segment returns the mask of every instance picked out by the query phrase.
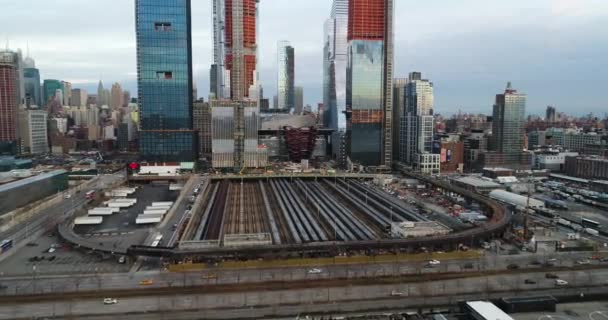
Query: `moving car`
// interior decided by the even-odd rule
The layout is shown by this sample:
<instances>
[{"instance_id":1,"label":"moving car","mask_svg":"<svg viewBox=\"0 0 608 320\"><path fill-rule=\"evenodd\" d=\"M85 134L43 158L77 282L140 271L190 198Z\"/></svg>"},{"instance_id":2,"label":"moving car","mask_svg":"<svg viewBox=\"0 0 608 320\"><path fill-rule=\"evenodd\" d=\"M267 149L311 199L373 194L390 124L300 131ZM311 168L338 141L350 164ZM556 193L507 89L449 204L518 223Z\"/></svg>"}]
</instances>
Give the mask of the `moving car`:
<instances>
[{"instance_id":1,"label":"moving car","mask_svg":"<svg viewBox=\"0 0 608 320\"><path fill-rule=\"evenodd\" d=\"M317 274L322 273L322 270L317 268L313 268L308 270L308 274Z\"/></svg>"},{"instance_id":2,"label":"moving car","mask_svg":"<svg viewBox=\"0 0 608 320\"><path fill-rule=\"evenodd\" d=\"M555 274L551 273L546 273L545 276L545 278L550 279L559 279L559 276Z\"/></svg>"},{"instance_id":3,"label":"moving car","mask_svg":"<svg viewBox=\"0 0 608 320\"><path fill-rule=\"evenodd\" d=\"M120 256L118 260L118 263L123 264L127 261L126 260L125 256Z\"/></svg>"},{"instance_id":4,"label":"moving car","mask_svg":"<svg viewBox=\"0 0 608 320\"><path fill-rule=\"evenodd\" d=\"M474 268L474 267L473 263L467 263L463 265L463 268L466 269L470 269Z\"/></svg>"},{"instance_id":5,"label":"moving car","mask_svg":"<svg viewBox=\"0 0 608 320\"><path fill-rule=\"evenodd\" d=\"M589 265L590 263L591 262L587 259L582 259L584 260L579 260L575 262L579 265Z\"/></svg>"},{"instance_id":6,"label":"moving car","mask_svg":"<svg viewBox=\"0 0 608 320\"><path fill-rule=\"evenodd\" d=\"M401 292L393 290L391 293L391 296L403 296L404 294L405 293Z\"/></svg>"},{"instance_id":7,"label":"moving car","mask_svg":"<svg viewBox=\"0 0 608 320\"><path fill-rule=\"evenodd\" d=\"M519 269L519 266L516 264L509 264L507 267L508 270L514 270Z\"/></svg>"},{"instance_id":8,"label":"moving car","mask_svg":"<svg viewBox=\"0 0 608 320\"><path fill-rule=\"evenodd\" d=\"M104 298L103 301L104 305L117 304L118 302L116 298Z\"/></svg>"},{"instance_id":9,"label":"moving car","mask_svg":"<svg viewBox=\"0 0 608 320\"><path fill-rule=\"evenodd\" d=\"M204 279L215 279L217 278L217 274L213 273L206 273L208 274L203 274L201 278Z\"/></svg>"},{"instance_id":10,"label":"moving car","mask_svg":"<svg viewBox=\"0 0 608 320\"><path fill-rule=\"evenodd\" d=\"M535 281L531 279L525 279L524 283L527 284L536 284L536 281Z\"/></svg>"},{"instance_id":11,"label":"moving car","mask_svg":"<svg viewBox=\"0 0 608 320\"><path fill-rule=\"evenodd\" d=\"M564 286L568 285L568 282L564 280L560 279L556 279L555 281L555 285L558 286Z\"/></svg>"},{"instance_id":12,"label":"moving car","mask_svg":"<svg viewBox=\"0 0 608 320\"><path fill-rule=\"evenodd\" d=\"M150 279L145 279L141 281L138 283L141 285L150 285L154 283L154 281Z\"/></svg>"},{"instance_id":13,"label":"moving car","mask_svg":"<svg viewBox=\"0 0 608 320\"><path fill-rule=\"evenodd\" d=\"M438 260L431 260L427 262L429 263L427 264L434 265L439 265L441 262Z\"/></svg>"}]
</instances>

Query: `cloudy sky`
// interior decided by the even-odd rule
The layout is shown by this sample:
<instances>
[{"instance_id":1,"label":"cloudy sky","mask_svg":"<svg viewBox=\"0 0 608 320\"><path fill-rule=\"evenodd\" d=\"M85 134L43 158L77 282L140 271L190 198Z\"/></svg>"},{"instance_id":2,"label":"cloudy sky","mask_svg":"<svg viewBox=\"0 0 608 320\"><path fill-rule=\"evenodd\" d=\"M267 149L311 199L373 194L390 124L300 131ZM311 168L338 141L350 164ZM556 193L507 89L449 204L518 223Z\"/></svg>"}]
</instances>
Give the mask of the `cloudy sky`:
<instances>
[{"instance_id":1,"label":"cloudy sky","mask_svg":"<svg viewBox=\"0 0 608 320\"><path fill-rule=\"evenodd\" d=\"M515 88L528 94L528 113L543 113L546 105L555 105L559 110L577 114L592 112L601 115L608 112L608 105L604 93L608 84L608 0L518 0L504 1L472 0L396 0L395 24L396 77L405 77L409 71L420 71L435 83L436 111L447 114L461 111L490 113L494 95L503 90L507 81L512 81ZM116 81L134 92L136 87L136 68L133 0L54 0L52 5L45 0L0 0L0 40L8 40L10 48L22 48L25 53L28 42L31 56L35 59L43 77L71 81L74 86L94 90L100 77L107 86ZM276 42L289 39L296 50L296 84L305 87L305 102L314 105L321 100L323 23L329 14L332 0L262 0L260 6L260 46L259 69L266 97L276 93ZM211 62L210 0L192 0L194 73L200 96L206 97L208 92L208 69Z\"/></svg>"}]
</instances>

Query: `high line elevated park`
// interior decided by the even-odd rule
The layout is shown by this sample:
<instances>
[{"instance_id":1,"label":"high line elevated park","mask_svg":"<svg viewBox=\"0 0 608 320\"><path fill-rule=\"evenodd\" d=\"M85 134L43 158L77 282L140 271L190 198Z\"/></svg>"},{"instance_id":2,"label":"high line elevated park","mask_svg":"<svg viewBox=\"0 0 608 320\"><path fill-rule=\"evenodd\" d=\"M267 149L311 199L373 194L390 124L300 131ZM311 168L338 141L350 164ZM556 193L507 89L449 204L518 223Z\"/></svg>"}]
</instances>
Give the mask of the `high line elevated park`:
<instances>
[{"instance_id":1,"label":"high line elevated park","mask_svg":"<svg viewBox=\"0 0 608 320\"><path fill-rule=\"evenodd\" d=\"M177 240L173 246L159 247L136 245L130 247L126 253L133 256L163 257L167 262L211 262L223 260L278 259L291 258L312 258L363 255L402 254L431 250L447 251L476 245L485 240L500 236L510 221L511 215L507 209L493 200L432 178L414 176L434 190L460 195L469 203L475 203L488 219L484 224L464 225L449 215L427 214L414 206L384 191L372 183L373 175L360 175L350 174L331 176L302 175L264 176L207 176L199 189L196 202L188 219L176 232ZM397 237L393 231L396 224L413 227L436 228L437 232L430 231L423 235L415 234Z\"/></svg>"}]
</instances>

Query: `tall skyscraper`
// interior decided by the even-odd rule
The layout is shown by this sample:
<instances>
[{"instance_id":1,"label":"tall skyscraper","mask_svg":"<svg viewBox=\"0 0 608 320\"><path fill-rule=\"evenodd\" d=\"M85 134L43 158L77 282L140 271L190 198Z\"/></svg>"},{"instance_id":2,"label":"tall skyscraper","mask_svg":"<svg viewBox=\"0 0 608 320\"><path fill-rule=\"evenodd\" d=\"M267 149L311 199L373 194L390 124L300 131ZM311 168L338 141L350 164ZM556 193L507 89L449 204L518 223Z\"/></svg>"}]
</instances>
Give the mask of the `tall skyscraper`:
<instances>
[{"instance_id":1,"label":"tall skyscraper","mask_svg":"<svg viewBox=\"0 0 608 320\"><path fill-rule=\"evenodd\" d=\"M21 50L14 51L7 49L4 50L0 49L0 55L5 56L12 56L9 59L13 61L12 63L15 69L15 79L14 77L15 85L15 99L18 106L25 103L25 93L24 70L24 59L23 61Z\"/></svg>"},{"instance_id":2,"label":"tall skyscraper","mask_svg":"<svg viewBox=\"0 0 608 320\"><path fill-rule=\"evenodd\" d=\"M224 8L225 26L224 30L225 44L224 48L225 52L225 67L229 71L230 85L230 99L238 101L248 96L249 92L249 87L254 84L257 59L257 44L256 40L257 26L257 4L258 0L224 0L225 7Z\"/></svg>"},{"instance_id":3,"label":"tall skyscraper","mask_svg":"<svg viewBox=\"0 0 608 320\"><path fill-rule=\"evenodd\" d=\"M294 99L294 104L295 112L296 114L300 114L303 112L304 108L304 91L303 87L297 86L299 87L295 87L294 94L295 98Z\"/></svg>"},{"instance_id":4,"label":"tall skyscraper","mask_svg":"<svg viewBox=\"0 0 608 320\"><path fill-rule=\"evenodd\" d=\"M524 128L526 100L526 95L519 93L513 89L509 81L505 93L496 95L496 101L493 108L493 112L492 133L494 150L500 153L521 153L524 148Z\"/></svg>"},{"instance_id":5,"label":"tall skyscraper","mask_svg":"<svg viewBox=\"0 0 608 320\"><path fill-rule=\"evenodd\" d=\"M400 126L400 137L399 141L400 147L400 160L405 163L419 169L439 169L439 155L432 155L433 127L434 122L433 115L434 100L433 83L428 80L422 78L421 72L411 72L404 86L404 94L403 98L404 106L404 111L401 117ZM436 173L432 171L424 170L425 172Z\"/></svg>"},{"instance_id":6,"label":"tall skyscraper","mask_svg":"<svg viewBox=\"0 0 608 320\"><path fill-rule=\"evenodd\" d=\"M105 99L106 97L105 91L102 80L100 80L98 84L97 93L97 105L100 107L104 105L107 105L109 102Z\"/></svg>"},{"instance_id":7,"label":"tall skyscraper","mask_svg":"<svg viewBox=\"0 0 608 320\"><path fill-rule=\"evenodd\" d=\"M552 106L547 106L546 111L546 119L544 119L548 122L552 122L551 123L556 121L556 108Z\"/></svg>"},{"instance_id":8,"label":"tall skyscraper","mask_svg":"<svg viewBox=\"0 0 608 320\"><path fill-rule=\"evenodd\" d=\"M123 106L123 93L121 85L118 83L114 83L112 86L111 91L111 95L110 108L113 110L117 110Z\"/></svg>"},{"instance_id":9,"label":"tall skyscraper","mask_svg":"<svg viewBox=\"0 0 608 320\"><path fill-rule=\"evenodd\" d=\"M74 89L72 89L71 96L71 106L79 107L83 107L87 105L88 95L86 90L78 88Z\"/></svg>"},{"instance_id":10,"label":"tall skyscraper","mask_svg":"<svg viewBox=\"0 0 608 320\"><path fill-rule=\"evenodd\" d=\"M28 107L34 105L41 107L43 104L41 94L42 94L41 85L40 72L35 66L35 60L28 56L24 61L24 79L25 99L25 103Z\"/></svg>"},{"instance_id":11,"label":"tall skyscraper","mask_svg":"<svg viewBox=\"0 0 608 320\"><path fill-rule=\"evenodd\" d=\"M214 63L211 68L210 102L212 119L211 123L212 135L212 166L217 167L231 167L239 170L244 167L257 167L259 163L257 132L259 121L259 102L262 97L262 89L259 83L256 69L257 59L257 6L258 0L215 0L213 4L214 30Z\"/></svg>"},{"instance_id":12,"label":"tall skyscraper","mask_svg":"<svg viewBox=\"0 0 608 320\"><path fill-rule=\"evenodd\" d=\"M346 101L347 115L347 148L351 161L367 166L390 168L392 160L392 136L393 44L393 0L349 0L348 9L348 52Z\"/></svg>"},{"instance_id":13,"label":"tall skyscraper","mask_svg":"<svg viewBox=\"0 0 608 320\"><path fill-rule=\"evenodd\" d=\"M225 75L226 71L225 64L225 17L225 0L212 0L213 39L213 63L210 69L210 94L209 99L221 99L225 98Z\"/></svg>"},{"instance_id":14,"label":"tall skyscraper","mask_svg":"<svg viewBox=\"0 0 608 320\"><path fill-rule=\"evenodd\" d=\"M17 118L18 104L17 94L18 90L18 68L19 62L17 56L11 52L0 52L0 154L8 153L15 154L18 152L18 122Z\"/></svg>"},{"instance_id":15,"label":"tall skyscraper","mask_svg":"<svg viewBox=\"0 0 608 320\"><path fill-rule=\"evenodd\" d=\"M192 52L191 29L191 0L135 0L138 77L138 99L140 111L140 152L142 159L150 161L193 161L196 157L195 143L196 139L192 119Z\"/></svg>"},{"instance_id":16,"label":"tall skyscraper","mask_svg":"<svg viewBox=\"0 0 608 320\"><path fill-rule=\"evenodd\" d=\"M130 103L131 97L130 92L126 90L124 92L123 90L122 107L126 109L127 108L129 103Z\"/></svg>"},{"instance_id":17,"label":"tall skyscraper","mask_svg":"<svg viewBox=\"0 0 608 320\"><path fill-rule=\"evenodd\" d=\"M72 86L71 82L63 81L62 82L63 89L62 92L62 99L61 101L62 105L67 106L71 105L71 101L70 103L71 98L71 94Z\"/></svg>"},{"instance_id":18,"label":"tall skyscraper","mask_svg":"<svg viewBox=\"0 0 608 320\"><path fill-rule=\"evenodd\" d=\"M346 109L346 71L348 59L348 16L349 0L333 0L330 17L324 24L324 42L323 65L323 102L325 109L323 117L323 122L325 127L335 129L340 128L345 130L346 122L344 112Z\"/></svg>"},{"instance_id":19,"label":"tall skyscraper","mask_svg":"<svg viewBox=\"0 0 608 320\"><path fill-rule=\"evenodd\" d=\"M396 78L393 82L393 149L393 160L399 160L400 154L399 149L401 144L401 137L400 139L401 131L400 125L402 117L405 113L405 90L407 82L407 78Z\"/></svg>"},{"instance_id":20,"label":"tall skyscraper","mask_svg":"<svg viewBox=\"0 0 608 320\"><path fill-rule=\"evenodd\" d=\"M294 58L294 49L288 41L279 41L277 47L277 61L278 67L277 80L278 88L277 86L278 98L278 109L289 110L294 108L295 98L294 84L295 80Z\"/></svg>"},{"instance_id":21,"label":"tall skyscraper","mask_svg":"<svg viewBox=\"0 0 608 320\"><path fill-rule=\"evenodd\" d=\"M64 89L62 81L57 80L53 79L45 79L43 82L43 90L44 100L43 104L46 106L53 100L55 99L55 95L59 89L62 93Z\"/></svg>"}]
</instances>

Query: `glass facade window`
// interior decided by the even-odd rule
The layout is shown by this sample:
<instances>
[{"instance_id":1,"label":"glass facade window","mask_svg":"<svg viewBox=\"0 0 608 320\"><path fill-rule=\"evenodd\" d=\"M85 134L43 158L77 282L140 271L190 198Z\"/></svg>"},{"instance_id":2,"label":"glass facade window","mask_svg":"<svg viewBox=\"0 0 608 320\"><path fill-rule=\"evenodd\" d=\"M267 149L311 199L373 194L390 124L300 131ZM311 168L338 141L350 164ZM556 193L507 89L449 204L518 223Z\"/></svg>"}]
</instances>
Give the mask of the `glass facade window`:
<instances>
[{"instance_id":1,"label":"glass facade window","mask_svg":"<svg viewBox=\"0 0 608 320\"><path fill-rule=\"evenodd\" d=\"M192 161L196 154L196 140L192 120L192 73L190 0L136 0L137 59L138 69L138 88L141 117L140 122L140 154L144 160L155 161Z\"/></svg>"},{"instance_id":2,"label":"glass facade window","mask_svg":"<svg viewBox=\"0 0 608 320\"><path fill-rule=\"evenodd\" d=\"M354 40L349 43L349 50L347 74L347 105L351 114L350 121L347 147L352 161L367 166L377 166L381 164L382 151L383 95L384 60L383 53L383 41Z\"/></svg>"},{"instance_id":3,"label":"glass facade window","mask_svg":"<svg viewBox=\"0 0 608 320\"><path fill-rule=\"evenodd\" d=\"M356 40L351 42L349 50L349 64L348 66L350 77L348 84L352 93L349 101L352 110L382 110L383 96L383 75L384 69L383 58L383 41L372 41Z\"/></svg>"}]
</instances>

